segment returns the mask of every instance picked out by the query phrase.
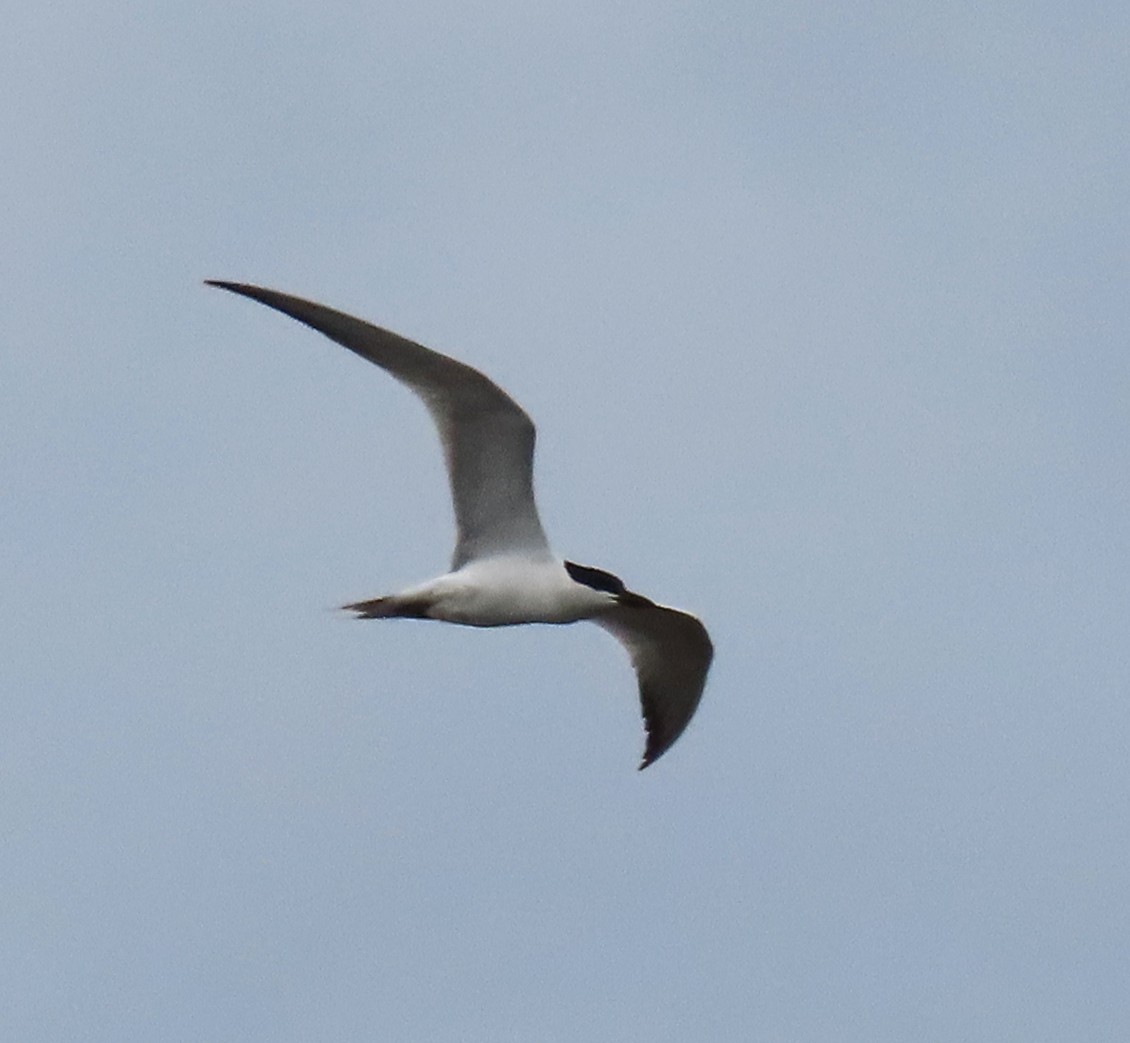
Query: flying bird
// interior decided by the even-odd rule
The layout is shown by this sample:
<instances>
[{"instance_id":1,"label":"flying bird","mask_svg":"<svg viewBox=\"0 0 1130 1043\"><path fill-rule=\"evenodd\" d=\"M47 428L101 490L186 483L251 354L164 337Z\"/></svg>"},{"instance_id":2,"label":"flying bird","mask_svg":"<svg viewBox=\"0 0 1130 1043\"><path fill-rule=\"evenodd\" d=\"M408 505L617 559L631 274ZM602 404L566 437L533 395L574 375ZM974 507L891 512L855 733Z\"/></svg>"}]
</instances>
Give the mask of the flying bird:
<instances>
[{"instance_id":1,"label":"flying bird","mask_svg":"<svg viewBox=\"0 0 1130 1043\"><path fill-rule=\"evenodd\" d=\"M457 530L450 572L405 590L342 606L363 619L414 618L486 627L535 623L562 624L591 620L612 634L628 651L637 676L646 738L641 770L666 752L686 728L699 703L713 655L712 643L703 624L690 614L661 605L627 589L620 577L601 569L562 560L551 551L539 518L533 491L534 424L518 403L478 370L382 328L316 303L253 285L207 279L207 284L256 300L303 323L388 372L422 398L438 430L448 474Z\"/></svg>"}]
</instances>

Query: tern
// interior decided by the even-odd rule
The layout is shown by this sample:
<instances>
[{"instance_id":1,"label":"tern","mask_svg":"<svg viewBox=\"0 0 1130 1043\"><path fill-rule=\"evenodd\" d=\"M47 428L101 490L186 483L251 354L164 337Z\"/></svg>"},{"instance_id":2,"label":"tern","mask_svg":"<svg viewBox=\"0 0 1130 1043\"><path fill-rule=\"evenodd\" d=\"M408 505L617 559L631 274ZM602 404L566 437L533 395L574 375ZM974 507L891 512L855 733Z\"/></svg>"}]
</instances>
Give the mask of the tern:
<instances>
[{"instance_id":1,"label":"tern","mask_svg":"<svg viewBox=\"0 0 1130 1043\"><path fill-rule=\"evenodd\" d=\"M317 303L258 286L208 279L207 284L258 301L303 323L389 373L421 398L437 427L444 454L456 522L456 541L450 572L406 590L342 606L363 619L413 618L487 627L535 623L566 624L589 619L608 631L626 648L636 673L646 738L641 770L665 753L685 730L699 703L713 655L712 643L703 624L691 614L658 604L626 588L623 580L608 571L563 560L552 552L539 518L533 490L534 424L519 404L480 371L389 331Z\"/></svg>"}]
</instances>

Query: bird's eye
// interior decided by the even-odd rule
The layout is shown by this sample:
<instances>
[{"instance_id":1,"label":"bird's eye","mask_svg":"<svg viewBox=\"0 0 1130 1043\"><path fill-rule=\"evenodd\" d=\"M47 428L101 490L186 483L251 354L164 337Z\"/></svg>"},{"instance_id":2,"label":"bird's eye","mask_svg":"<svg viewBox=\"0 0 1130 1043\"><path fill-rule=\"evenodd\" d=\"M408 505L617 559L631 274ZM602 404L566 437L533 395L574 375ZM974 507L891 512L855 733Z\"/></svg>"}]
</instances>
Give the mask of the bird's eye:
<instances>
[{"instance_id":1,"label":"bird's eye","mask_svg":"<svg viewBox=\"0 0 1130 1043\"><path fill-rule=\"evenodd\" d=\"M594 589L616 595L624 594L626 588L622 580L613 574L603 570L566 561L565 566L568 573L573 580Z\"/></svg>"}]
</instances>

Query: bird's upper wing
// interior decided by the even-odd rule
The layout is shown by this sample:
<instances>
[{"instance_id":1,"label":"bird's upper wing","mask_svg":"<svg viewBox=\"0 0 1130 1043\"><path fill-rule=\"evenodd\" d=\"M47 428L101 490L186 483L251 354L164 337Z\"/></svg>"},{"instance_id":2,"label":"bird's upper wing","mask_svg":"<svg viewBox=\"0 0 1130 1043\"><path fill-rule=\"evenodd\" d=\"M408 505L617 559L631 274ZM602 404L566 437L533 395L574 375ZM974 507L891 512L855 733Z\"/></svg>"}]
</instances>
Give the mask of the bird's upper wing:
<instances>
[{"instance_id":1,"label":"bird's upper wing","mask_svg":"<svg viewBox=\"0 0 1130 1043\"><path fill-rule=\"evenodd\" d=\"M532 481L535 427L523 409L487 377L475 369L396 334L320 304L252 285L211 280L207 283L261 302L298 320L380 367L418 394L424 402L438 428L451 487L457 530L453 569L473 559L508 552L548 555L548 544L537 513Z\"/></svg>"},{"instance_id":2,"label":"bird's upper wing","mask_svg":"<svg viewBox=\"0 0 1130 1043\"><path fill-rule=\"evenodd\" d=\"M653 604L640 597L639 603L631 601L593 619L622 643L628 651L638 678L640 699L647 737L641 770L656 760L675 742L687 726L699 703L713 656L713 646L704 626L696 617L677 610Z\"/></svg>"}]
</instances>

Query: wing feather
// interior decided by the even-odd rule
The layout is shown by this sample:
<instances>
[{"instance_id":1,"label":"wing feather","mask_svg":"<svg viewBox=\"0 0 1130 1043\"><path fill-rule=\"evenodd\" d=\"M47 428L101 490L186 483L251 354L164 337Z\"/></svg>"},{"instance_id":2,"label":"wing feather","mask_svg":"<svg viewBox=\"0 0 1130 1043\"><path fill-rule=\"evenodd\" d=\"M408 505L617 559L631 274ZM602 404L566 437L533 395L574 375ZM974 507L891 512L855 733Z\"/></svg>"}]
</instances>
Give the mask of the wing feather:
<instances>
[{"instance_id":1,"label":"wing feather","mask_svg":"<svg viewBox=\"0 0 1130 1043\"><path fill-rule=\"evenodd\" d=\"M253 285L207 280L208 284L254 299L305 324L381 368L415 392L424 401L438 429L450 483L457 530L452 569L475 558L516 551L547 555L548 545L536 508L533 489L534 423L518 404L480 371L380 327L313 302Z\"/></svg>"},{"instance_id":2,"label":"wing feather","mask_svg":"<svg viewBox=\"0 0 1130 1043\"><path fill-rule=\"evenodd\" d=\"M642 598L622 605L594 620L615 637L627 649L638 678L640 700L647 738L640 770L651 764L672 746L688 725L699 703L713 656L713 646L705 627L696 617L674 609L653 604Z\"/></svg>"}]
</instances>

